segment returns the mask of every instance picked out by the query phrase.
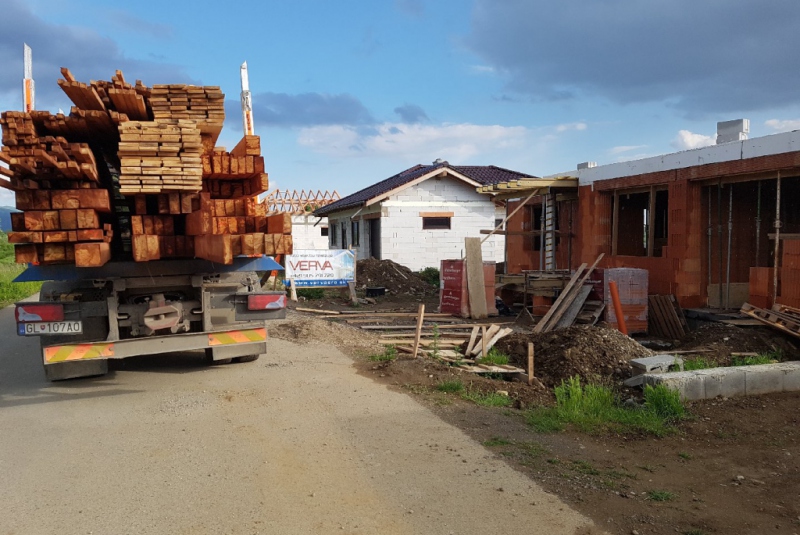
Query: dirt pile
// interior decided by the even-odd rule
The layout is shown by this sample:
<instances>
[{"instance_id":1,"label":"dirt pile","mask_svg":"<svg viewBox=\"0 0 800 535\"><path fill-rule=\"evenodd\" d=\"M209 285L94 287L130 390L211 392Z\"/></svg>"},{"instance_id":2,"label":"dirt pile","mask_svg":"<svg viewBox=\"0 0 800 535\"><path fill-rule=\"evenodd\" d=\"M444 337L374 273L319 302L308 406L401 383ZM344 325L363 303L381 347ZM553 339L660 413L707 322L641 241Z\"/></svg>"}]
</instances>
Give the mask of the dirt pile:
<instances>
[{"instance_id":1,"label":"dirt pile","mask_svg":"<svg viewBox=\"0 0 800 535\"><path fill-rule=\"evenodd\" d=\"M517 333L500 340L496 347L510 356L511 361L523 368L527 367L527 347L529 342L533 342L535 354L535 375L547 386L552 387L573 376L578 376L585 381L594 381L606 377L626 378L630 376L629 360L650 356L654 353L615 329L581 325L539 334Z\"/></svg>"},{"instance_id":2,"label":"dirt pile","mask_svg":"<svg viewBox=\"0 0 800 535\"><path fill-rule=\"evenodd\" d=\"M718 323L706 323L697 329L691 332L682 342L678 349L686 351L691 350L708 350L707 352L699 353L710 358L719 364L725 365L730 358L731 352L752 352L761 354L765 353L780 352L784 359L795 359L800 358L796 345L785 337L768 329L754 328L744 328Z\"/></svg>"},{"instance_id":3,"label":"dirt pile","mask_svg":"<svg viewBox=\"0 0 800 535\"><path fill-rule=\"evenodd\" d=\"M289 312L286 319L275 325L271 324L269 330L269 337L286 340L301 344L314 343L321 343L330 344L344 351L345 353L366 356L384 353L383 345L378 344L375 336L364 331L345 325L332 323L322 319L304 317L295 312Z\"/></svg>"},{"instance_id":4,"label":"dirt pile","mask_svg":"<svg viewBox=\"0 0 800 535\"><path fill-rule=\"evenodd\" d=\"M356 279L358 288L371 287L384 287L388 295L407 295L424 296L434 294L439 290L424 280L416 273L406 267L389 260L379 260L371 258L358 261Z\"/></svg>"}]
</instances>

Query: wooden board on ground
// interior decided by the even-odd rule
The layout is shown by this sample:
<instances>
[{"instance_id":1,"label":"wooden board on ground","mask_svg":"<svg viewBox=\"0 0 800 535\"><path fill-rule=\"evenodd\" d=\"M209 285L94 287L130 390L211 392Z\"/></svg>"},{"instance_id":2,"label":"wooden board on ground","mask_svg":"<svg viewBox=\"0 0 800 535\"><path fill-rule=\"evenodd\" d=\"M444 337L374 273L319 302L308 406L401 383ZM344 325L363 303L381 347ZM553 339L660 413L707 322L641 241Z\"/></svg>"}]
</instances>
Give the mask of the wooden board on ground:
<instances>
[{"instance_id":1,"label":"wooden board on ground","mask_svg":"<svg viewBox=\"0 0 800 535\"><path fill-rule=\"evenodd\" d=\"M466 253L465 262L465 266L467 273L467 283L469 299L470 315L471 319L484 319L488 317L488 312L486 300L486 294L483 264L480 238L468 238L465 238L465 249Z\"/></svg>"},{"instance_id":2,"label":"wooden board on ground","mask_svg":"<svg viewBox=\"0 0 800 535\"><path fill-rule=\"evenodd\" d=\"M593 287L589 285L582 285L576 297L569 306L564 314L556 324L555 329L567 328L573 325L579 313L582 309L587 298Z\"/></svg>"}]
</instances>

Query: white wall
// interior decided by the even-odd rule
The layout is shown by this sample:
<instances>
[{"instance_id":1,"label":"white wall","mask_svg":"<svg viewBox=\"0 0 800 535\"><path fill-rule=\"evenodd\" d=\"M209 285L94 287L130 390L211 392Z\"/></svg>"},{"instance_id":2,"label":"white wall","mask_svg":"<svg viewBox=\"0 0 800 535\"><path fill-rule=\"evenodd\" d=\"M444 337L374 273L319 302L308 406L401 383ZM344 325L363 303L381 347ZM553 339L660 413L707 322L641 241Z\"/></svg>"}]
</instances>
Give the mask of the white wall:
<instances>
[{"instance_id":1,"label":"white wall","mask_svg":"<svg viewBox=\"0 0 800 535\"><path fill-rule=\"evenodd\" d=\"M382 231L382 258L391 260L416 271L429 267L439 267L442 259L460 259L464 254L464 237L481 237L480 230L494 228L496 213L495 205L489 196L478 194L473 187L457 179L446 177L442 178L432 178L398 193L381 203L386 215L381 219ZM421 212L453 212L450 230L423 230ZM484 243L482 249L484 260L503 261L504 238L493 236Z\"/></svg>"},{"instance_id":2,"label":"white wall","mask_svg":"<svg viewBox=\"0 0 800 535\"><path fill-rule=\"evenodd\" d=\"M322 236L322 228L328 228L328 223L327 218L320 218L308 215L294 215L292 218L292 225L293 247L296 249L329 249L328 236Z\"/></svg>"}]
</instances>

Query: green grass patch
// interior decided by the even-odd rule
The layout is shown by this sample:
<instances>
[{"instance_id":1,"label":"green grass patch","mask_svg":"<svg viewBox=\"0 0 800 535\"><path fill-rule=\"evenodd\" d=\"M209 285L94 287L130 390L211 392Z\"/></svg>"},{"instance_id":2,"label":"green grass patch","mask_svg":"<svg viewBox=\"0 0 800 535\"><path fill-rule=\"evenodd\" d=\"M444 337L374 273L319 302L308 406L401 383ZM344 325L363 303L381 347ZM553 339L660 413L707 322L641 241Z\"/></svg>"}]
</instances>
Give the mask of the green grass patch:
<instances>
[{"instance_id":1,"label":"green grass patch","mask_svg":"<svg viewBox=\"0 0 800 535\"><path fill-rule=\"evenodd\" d=\"M483 446L491 447L511 445L512 443L511 441L500 437L493 437L483 442Z\"/></svg>"},{"instance_id":2,"label":"green grass patch","mask_svg":"<svg viewBox=\"0 0 800 535\"><path fill-rule=\"evenodd\" d=\"M693 458L692 455L686 452L679 452L678 455L681 459L686 460L690 460Z\"/></svg>"},{"instance_id":3,"label":"green grass patch","mask_svg":"<svg viewBox=\"0 0 800 535\"><path fill-rule=\"evenodd\" d=\"M397 357L397 352L394 346L390 345L383 350L385 351L381 354L373 355L368 358L372 361L379 362L387 362L395 360Z\"/></svg>"},{"instance_id":4,"label":"green grass patch","mask_svg":"<svg viewBox=\"0 0 800 535\"><path fill-rule=\"evenodd\" d=\"M713 368L717 366L714 362L701 356L697 357L684 359L684 370L689 371L705 369Z\"/></svg>"},{"instance_id":5,"label":"green grass patch","mask_svg":"<svg viewBox=\"0 0 800 535\"><path fill-rule=\"evenodd\" d=\"M470 390L468 389L461 394L462 398L473 402L479 405L489 407L506 407L512 405L512 400L507 396L494 392L484 393L477 390Z\"/></svg>"},{"instance_id":6,"label":"green grass patch","mask_svg":"<svg viewBox=\"0 0 800 535\"><path fill-rule=\"evenodd\" d=\"M488 351L486 356L481 358L480 361L481 364L490 365L507 365L509 362L509 356L493 347Z\"/></svg>"},{"instance_id":7,"label":"green grass patch","mask_svg":"<svg viewBox=\"0 0 800 535\"><path fill-rule=\"evenodd\" d=\"M676 494L668 491L658 490L652 490L647 492L647 496L651 501L662 502L674 500L677 497Z\"/></svg>"},{"instance_id":8,"label":"green grass patch","mask_svg":"<svg viewBox=\"0 0 800 535\"><path fill-rule=\"evenodd\" d=\"M579 378L575 377L555 388L556 406L535 408L526 415L528 423L540 432L552 432L561 430L569 425L585 432L640 432L661 436L671 431L674 422L684 417L685 411L677 392L668 389L661 384L655 387L647 386L644 393L645 401L644 407L627 407L622 405L609 387L591 384L582 385Z\"/></svg>"},{"instance_id":9,"label":"green grass patch","mask_svg":"<svg viewBox=\"0 0 800 535\"><path fill-rule=\"evenodd\" d=\"M459 393L464 391L465 387L463 382L459 379L444 381L438 384L436 388L438 391L448 393Z\"/></svg>"},{"instance_id":10,"label":"green grass patch","mask_svg":"<svg viewBox=\"0 0 800 535\"><path fill-rule=\"evenodd\" d=\"M580 460L576 460L572 462L571 469L582 474L587 475L599 475L601 471L597 470L590 462Z\"/></svg>"},{"instance_id":11,"label":"green grass patch","mask_svg":"<svg viewBox=\"0 0 800 535\"><path fill-rule=\"evenodd\" d=\"M0 262L0 307L3 307L26 298L40 290L42 282L24 282L18 283L12 282L14 278L24 271L27 266L14 263L10 263Z\"/></svg>"},{"instance_id":12,"label":"green grass patch","mask_svg":"<svg viewBox=\"0 0 800 535\"><path fill-rule=\"evenodd\" d=\"M743 356L741 355L733 356L731 360L731 366L747 366L767 364L773 363L782 360L782 354L778 351L774 352L770 352L762 354Z\"/></svg>"},{"instance_id":13,"label":"green grass patch","mask_svg":"<svg viewBox=\"0 0 800 535\"><path fill-rule=\"evenodd\" d=\"M321 288L297 288L296 292L299 299L300 297L304 298L308 300L314 300L323 299L325 296L325 290Z\"/></svg>"}]
</instances>

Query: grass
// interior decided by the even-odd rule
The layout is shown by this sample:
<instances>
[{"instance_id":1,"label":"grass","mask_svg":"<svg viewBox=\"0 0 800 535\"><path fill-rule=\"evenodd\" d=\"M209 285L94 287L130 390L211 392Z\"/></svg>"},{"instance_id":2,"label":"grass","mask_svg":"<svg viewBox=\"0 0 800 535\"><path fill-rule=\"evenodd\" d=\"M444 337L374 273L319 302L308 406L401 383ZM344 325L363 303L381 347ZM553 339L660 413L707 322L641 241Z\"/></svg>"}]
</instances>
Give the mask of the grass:
<instances>
[{"instance_id":1,"label":"grass","mask_svg":"<svg viewBox=\"0 0 800 535\"><path fill-rule=\"evenodd\" d=\"M746 356L733 356L731 362L731 366L746 366L768 364L782 360L782 355L780 351L775 351L762 354Z\"/></svg>"},{"instance_id":2,"label":"grass","mask_svg":"<svg viewBox=\"0 0 800 535\"><path fill-rule=\"evenodd\" d=\"M394 346L390 345L383 350L385 351L381 354L373 355L369 357L369 360L377 362L387 362L395 360L397 357L397 352Z\"/></svg>"},{"instance_id":3,"label":"grass","mask_svg":"<svg viewBox=\"0 0 800 535\"><path fill-rule=\"evenodd\" d=\"M483 446L491 447L511 445L512 443L511 441L500 437L493 437L483 442Z\"/></svg>"},{"instance_id":4,"label":"grass","mask_svg":"<svg viewBox=\"0 0 800 535\"><path fill-rule=\"evenodd\" d=\"M509 356L492 347L488 351L486 356L480 359L480 364L501 365L507 365L509 362Z\"/></svg>"},{"instance_id":5,"label":"grass","mask_svg":"<svg viewBox=\"0 0 800 535\"><path fill-rule=\"evenodd\" d=\"M440 284L440 269L433 267L427 267L419 272L419 277L428 283L437 288L439 288Z\"/></svg>"},{"instance_id":6,"label":"grass","mask_svg":"<svg viewBox=\"0 0 800 535\"><path fill-rule=\"evenodd\" d=\"M463 382L460 379L444 381L438 384L436 388L438 391L448 393L459 393L464 391L465 389Z\"/></svg>"},{"instance_id":7,"label":"grass","mask_svg":"<svg viewBox=\"0 0 800 535\"><path fill-rule=\"evenodd\" d=\"M325 296L325 290L321 288L297 288L296 292L299 299L301 297L308 300L312 300L323 299Z\"/></svg>"},{"instance_id":8,"label":"grass","mask_svg":"<svg viewBox=\"0 0 800 535\"><path fill-rule=\"evenodd\" d=\"M685 530L684 535L706 535L706 532L703 531L699 529L691 529L693 530L686 531Z\"/></svg>"},{"instance_id":9,"label":"grass","mask_svg":"<svg viewBox=\"0 0 800 535\"><path fill-rule=\"evenodd\" d=\"M686 460L690 460L693 458L691 454L684 452L679 452L678 455L681 459Z\"/></svg>"},{"instance_id":10,"label":"grass","mask_svg":"<svg viewBox=\"0 0 800 535\"><path fill-rule=\"evenodd\" d=\"M676 498L676 494L668 491L658 490L652 490L647 492L647 496L651 501L662 502L670 501Z\"/></svg>"},{"instance_id":11,"label":"grass","mask_svg":"<svg viewBox=\"0 0 800 535\"><path fill-rule=\"evenodd\" d=\"M585 432L639 432L662 436L673 430L673 423L685 416L685 410L677 392L671 390L661 385L654 387L647 385L644 394L645 402L644 407L623 407L609 387L591 384L581 385L580 378L574 377L555 388L556 407L540 407L529 412L526 417L528 423L540 432L555 432L571 426Z\"/></svg>"},{"instance_id":12,"label":"grass","mask_svg":"<svg viewBox=\"0 0 800 535\"><path fill-rule=\"evenodd\" d=\"M462 398L473 402L479 405L489 407L506 407L511 405L512 401L508 396L492 392L484 393L477 390L472 390L468 389L461 393Z\"/></svg>"},{"instance_id":13,"label":"grass","mask_svg":"<svg viewBox=\"0 0 800 535\"><path fill-rule=\"evenodd\" d=\"M689 371L713 368L717 366L714 362L709 360L704 357L696 357L684 359L684 370Z\"/></svg>"}]
</instances>

